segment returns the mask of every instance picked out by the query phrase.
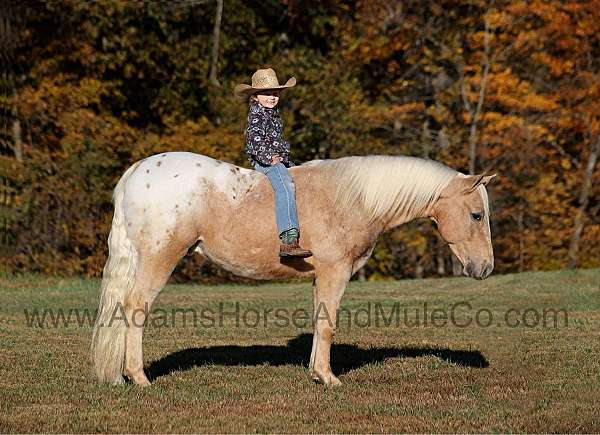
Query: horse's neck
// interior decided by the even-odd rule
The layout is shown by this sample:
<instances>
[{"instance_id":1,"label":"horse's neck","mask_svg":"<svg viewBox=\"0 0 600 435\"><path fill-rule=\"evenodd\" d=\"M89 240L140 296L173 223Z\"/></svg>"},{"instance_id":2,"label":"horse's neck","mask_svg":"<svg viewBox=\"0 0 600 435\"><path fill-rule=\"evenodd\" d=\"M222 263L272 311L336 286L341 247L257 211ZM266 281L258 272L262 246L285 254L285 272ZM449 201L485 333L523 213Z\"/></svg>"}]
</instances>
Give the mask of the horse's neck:
<instances>
[{"instance_id":1,"label":"horse's neck","mask_svg":"<svg viewBox=\"0 0 600 435\"><path fill-rule=\"evenodd\" d=\"M395 185L399 190L384 190L390 186L383 187L384 193L381 198L373 195L373 187L371 187L370 196L380 203L387 209L381 210L381 215L375 216L371 215L370 218L380 221L382 225L382 231L388 230L417 219L431 217L436 200L440 193L441 186L446 184L448 180L455 176L452 170L448 169L443 170L426 160L416 159L400 159L387 164L393 163L394 172L388 184ZM376 167L376 173L370 172L371 176L379 177L378 167ZM382 206L375 206L371 213L377 212ZM369 195L365 190L360 196ZM396 178L396 173L402 175ZM371 205L374 199L370 199Z\"/></svg>"},{"instance_id":2,"label":"horse's neck","mask_svg":"<svg viewBox=\"0 0 600 435\"><path fill-rule=\"evenodd\" d=\"M403 204L405 208L396 210L390 209L383 213L383 215L373 217L369 215L369 211L357 197L358 203L341 201L336 203L344 208L343 213L355 215L358 221L364 221L364 224L372 227L381 232L391 229L416 219L431 216L431 204L426 205L421 202L413 202L408 192L405 196L407 197L406 203L412 203L413 207L408 207ZM328 166L322 166L317 162L301 165L296 174L306 178L306 183L302 188L310 190L309 196L325 197L331 202L331 206L334 206L334 201L339 183L345 183L346 181L337 178ZM433 196L433 190L429 196L426 192L419 192L421 197ZM320 185L320 191L313 190ZM405 186L404 189L410 189L410 186ZM299 191L300 194L305 194L306 192ZM401 197L403 192L398 192ZM402 167L398 169L402 172ZM432 190L436 187L432 185Z\"/></svg>"},{"instance_id":3,"label":"horse's neck","mask_svg":"<svg viewBox=\"0 0 600 435\"><path fill-rule=\"evenodd\" d=\"M424 218L429 218L431 215L431 211L432 207L430 206L424 210L420 211L411 210L403 211L397 211L384 216L379 219L379 224L381 227L381 232L387 231L417 219Z\"/></svg>"},{"instance_id":4,"label":"horse's neck","mask_svg":"<svg viewBox=\"0 0 600 435\"><path fill-rule=\"evenodd\" d=\"M429 204L416 203L411 207L392 209L380 216L376 217L373 223L374 224L380 227L381 233L418 219L431 217L435 203L435 201Z\"/></svg>"}]
</instances>

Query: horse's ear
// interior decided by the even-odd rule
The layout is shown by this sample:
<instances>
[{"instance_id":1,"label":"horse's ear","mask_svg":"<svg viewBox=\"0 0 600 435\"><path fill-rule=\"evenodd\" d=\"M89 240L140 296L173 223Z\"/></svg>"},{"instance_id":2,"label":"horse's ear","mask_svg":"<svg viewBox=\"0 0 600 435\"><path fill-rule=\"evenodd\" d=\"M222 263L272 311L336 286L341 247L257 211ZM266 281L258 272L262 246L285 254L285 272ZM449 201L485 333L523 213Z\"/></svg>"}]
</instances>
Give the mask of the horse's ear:
<instances>
[{"instance_id":1,"label":"horse's ear","mask_svg":"<svg viewBox=\"0 0 600 435\"><path fill-rule=\"evenodd\" d=\"M492 179L496 177L496 174L488 175L484 172L483 174L468 176L463 181L464 185L464 189L461 193L465 194L469 193L476 189L480 185L487 185Z\"/></svg>"},{"instance_id":2,"label":"horse's ear","mask_svg":"<svg viewBox=\"0 0 600 435\"><path fill-rule=\"evenodd\" d=\"M488 175L484 176L482 180L482 184L486 185L498 175L496 174L491 174L493 175Z\"/></svg>"},{"instance_id":3,"label":"horse's ear","mask_svg":"<svg viewBox=\"0 0 600 435\"><path fill-rule=\"evenodd\" d=\"M481 184L485 185L494 178L497 174L488 175L484 174L476 175L466 175L459 173L448 185L443 191L440 197L451 197L457 195L466 194L472 192L475 188Z\"/></svg>"}]
</instances>

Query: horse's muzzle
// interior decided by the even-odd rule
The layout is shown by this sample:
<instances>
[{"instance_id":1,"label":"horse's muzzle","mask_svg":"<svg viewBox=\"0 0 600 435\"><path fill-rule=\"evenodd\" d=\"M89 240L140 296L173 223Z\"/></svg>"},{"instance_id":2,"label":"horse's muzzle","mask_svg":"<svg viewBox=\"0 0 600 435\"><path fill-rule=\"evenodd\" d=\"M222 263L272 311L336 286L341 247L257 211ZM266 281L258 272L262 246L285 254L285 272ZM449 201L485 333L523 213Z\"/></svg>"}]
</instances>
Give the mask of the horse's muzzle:
<instances>
[{"instance_id":1,"label":"horse's muzzle","mask_svg":"<svg viewBox=\"0 0 600 435\"><path fill-rule=\"evenodd\" d=\"M463 273L468 276L479 280L486 279L490 275L493 270L493 264L486 261L479 267L476 267L473 262L469 261L465 266L463 270Z\"/></svg>"}]
</instances>

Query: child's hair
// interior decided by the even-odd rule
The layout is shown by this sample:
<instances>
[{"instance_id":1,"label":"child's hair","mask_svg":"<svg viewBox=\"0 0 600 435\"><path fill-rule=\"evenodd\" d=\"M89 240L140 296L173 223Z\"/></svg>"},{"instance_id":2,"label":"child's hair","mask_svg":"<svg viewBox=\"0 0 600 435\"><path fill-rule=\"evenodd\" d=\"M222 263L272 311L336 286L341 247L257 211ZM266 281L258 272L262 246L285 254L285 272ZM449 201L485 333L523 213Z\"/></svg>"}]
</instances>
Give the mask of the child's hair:
<instances>
[{"instance_id":1,"label":"child's hair","mask_svg":"<svg viewBox=\"0 0 600 435\"><path fill-rule=\"evenodd\" d=\"M250 106L254 103L258 103L258 100L257 95L259 94L260 90L258 90L251 94L248 99L249 103L249 107ZM281 96L280 93L279 96Z\"/></svg>"},{"instance_id":2,"label":"child's hair","mask_svg":"<svg viewBox=\"0 0 600 435\"><path fill-rule=\"evenodd\" d=\"M253 104L257 104L258 102L257 97L256 99L256 94L252 94L248 99L249 105L249 109ZM247 123L246 126L244 130L244 143L248 142L247 141L248 125Z\"/></svg>"}]
</instances>

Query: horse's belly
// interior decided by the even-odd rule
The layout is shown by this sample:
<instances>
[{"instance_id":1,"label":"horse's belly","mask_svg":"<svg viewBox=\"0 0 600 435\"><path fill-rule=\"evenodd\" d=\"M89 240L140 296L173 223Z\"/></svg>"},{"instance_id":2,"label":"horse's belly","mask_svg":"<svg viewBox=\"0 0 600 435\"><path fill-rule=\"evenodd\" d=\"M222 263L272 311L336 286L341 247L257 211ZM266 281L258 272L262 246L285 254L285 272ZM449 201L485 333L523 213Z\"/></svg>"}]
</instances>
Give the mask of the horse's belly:
<instances>
[{"instance_id":1,"label":"horse's belly","mask_svg":"<svg viewBox=\"0 0 600 435\"><path fill-rule=\"evenodd\" d=\"M225 269L235 274L256 279L272 279L311 276L314 269L311 263L312 259L290 258L283 259L278 255L280 243L275 217L273 197L270 187L265 182L263 186L257 186L241 203L225 207L218 206L210 209L202 227L202 240L199 247L203 254ZM212 198L216 201L224 201L220 194L220 199Z\"/></svg>"},{"instance_id":2,"label":"horse's belly","mask_svg":"<svg viewBox=\"0 0 600 435\"><path fill-rule=\"evenodd\" d=\"M244 233L236 231L230 234L224 234L220 237L203 234L203 239L196 249L196 251L230 272L240 276L256 279L281 279L299 277L313 277L314 269L310 258L306 259L296 258L282 258L278 256L279 246L276 231L269 237L262 240L255 237L244 237Z\"/></svg>"}]
</instances>

